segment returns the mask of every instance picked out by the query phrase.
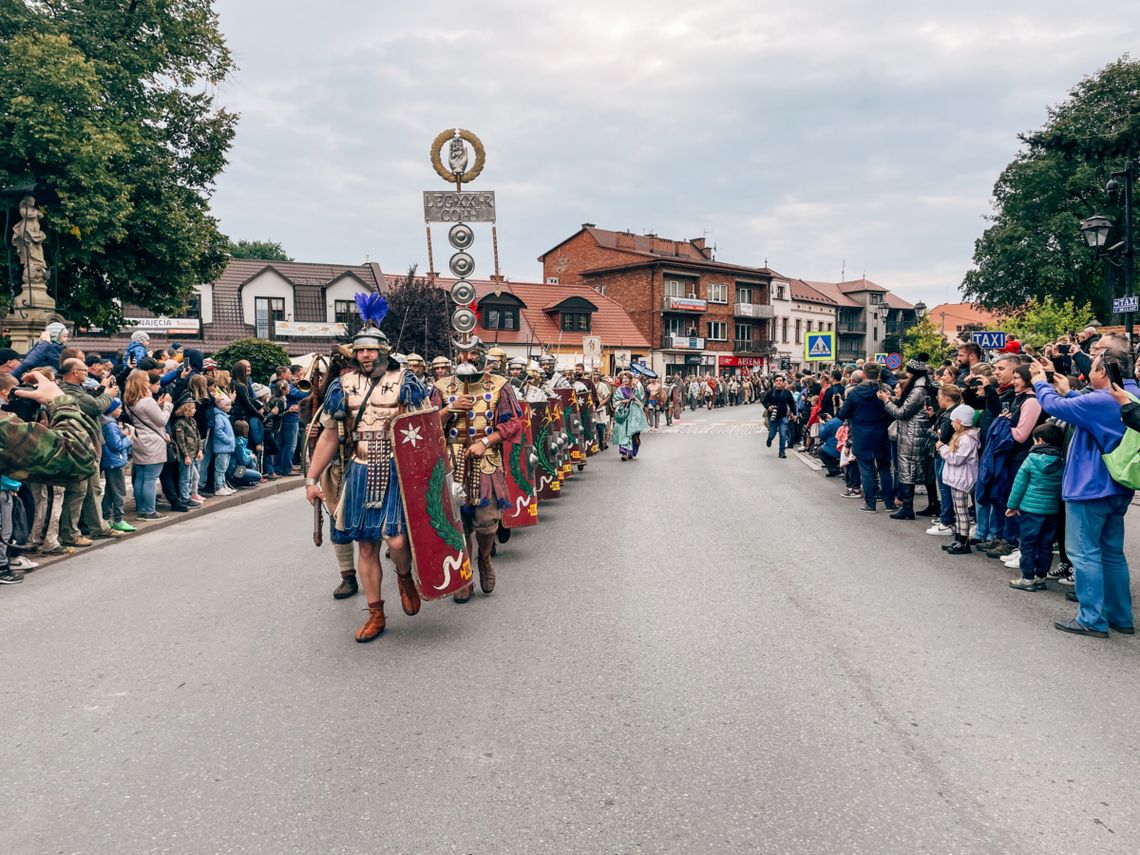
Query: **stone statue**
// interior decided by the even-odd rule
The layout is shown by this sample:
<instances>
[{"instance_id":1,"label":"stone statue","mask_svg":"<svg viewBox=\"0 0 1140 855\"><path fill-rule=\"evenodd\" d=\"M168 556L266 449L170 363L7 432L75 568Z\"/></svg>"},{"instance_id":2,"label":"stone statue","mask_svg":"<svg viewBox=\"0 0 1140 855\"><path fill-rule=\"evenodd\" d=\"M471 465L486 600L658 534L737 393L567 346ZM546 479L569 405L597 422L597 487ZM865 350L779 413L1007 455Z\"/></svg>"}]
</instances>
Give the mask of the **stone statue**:
<instances>
[{"instance_id":1,"label":"stone statue","mask_svg":"<svg viewBox=\"0 0 1140 855\"><path fill-rule=\"evenodd\" d=\"M47 272L43 246L45 235L40 226L40 215L33 197L27 196L22 199L19 206L20 221L14 227L12 233L12 242L24 267L22 280L26 288L38 286L46 290Z\"/></svg>"},{"instance_id":2,"label":"stone statue","mask_svg":"<svg viewBox=\"0 0 1140 855\"><path fill-rule=\"evenodd\" d=\"M466 147L462 139L457 134L450 142L448 161L449 167L453 173L459 174L466 171L468 163L468 155Z\"/></svg>"}]
</instances>

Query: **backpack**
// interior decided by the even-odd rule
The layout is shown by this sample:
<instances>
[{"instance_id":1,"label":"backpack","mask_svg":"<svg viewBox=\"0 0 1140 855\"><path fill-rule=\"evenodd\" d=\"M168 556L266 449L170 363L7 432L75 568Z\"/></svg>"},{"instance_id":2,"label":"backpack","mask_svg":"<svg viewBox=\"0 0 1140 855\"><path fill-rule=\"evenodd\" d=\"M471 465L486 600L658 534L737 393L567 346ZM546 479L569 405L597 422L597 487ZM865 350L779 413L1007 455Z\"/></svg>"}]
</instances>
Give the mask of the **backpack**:
<instances>
[{"instance_id":1,"label":"backpack","mask_svg":"<svg viewBox=\"0 0 1140 855\"><path fill-rule=\"evenodd\" d=\"M1113 451L1101 455L1110 475L1114 481L1123 487L1133 490L1140 490L1140 432L1133 429L1127 428L1120 442ZM1138 399L1130 394L1132 401L1140 403Z\"/></svg>"}]
</instances>

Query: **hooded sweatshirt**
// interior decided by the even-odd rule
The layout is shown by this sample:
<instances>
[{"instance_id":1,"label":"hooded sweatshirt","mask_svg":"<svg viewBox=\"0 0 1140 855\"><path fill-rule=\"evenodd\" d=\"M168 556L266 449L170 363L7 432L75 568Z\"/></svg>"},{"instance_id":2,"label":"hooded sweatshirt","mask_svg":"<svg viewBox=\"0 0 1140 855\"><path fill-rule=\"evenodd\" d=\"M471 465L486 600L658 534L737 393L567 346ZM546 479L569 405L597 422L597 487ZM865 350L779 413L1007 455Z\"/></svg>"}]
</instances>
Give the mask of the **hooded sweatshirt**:
<instances>
[{"instance_id":1,"label":"hooded sweatshirt","mask_svg":"<svg viewBox=\"0 0 1140 855\"><path fill-rule=\"evenodd\" d=\"M1101 455L1112 452L1123 438L1125 428L1121 416L1121 408L1107 389L1096 389L1086 394L1071 393L1067 398L1061 396L1044 380L1033 383L1041 408L1048 414L1074 427L1073 436L1068 448L1062 483L1062 496L1065 501L1086 501L1118 495L1133 496L1133 491L1113 481ZM1130 378L1125 378L1124 389L1140 398L1140 386Z\"/></svg>"},{"instance_id":2,"label":"hooded sweatshirt","mask_svg":"<svg viewBox=\"0 0 1140 855\"><path fill-rule=\"evenodd\" d=\"M1057 513L1060 508L1064 461L1060 448L1048 445L1035 445L1021 465L1015 477L1007 504L1008 509L1045 516Z\"/></svg>"},{"instance_id":3,"label":"hooded sweatshirt","mask_svg":"<svg viewBox=\"0 0 1140 855\"><path fill-rule=\"evenodd\" d=\"M968 428L959 436L956 450L951 450L949 445L941 445L938 450L945 464L942 474L942 479L944 484L958 491L968 492L974 488L978 475L979 431L975 428Z\"/></svg>"}]
</instances>

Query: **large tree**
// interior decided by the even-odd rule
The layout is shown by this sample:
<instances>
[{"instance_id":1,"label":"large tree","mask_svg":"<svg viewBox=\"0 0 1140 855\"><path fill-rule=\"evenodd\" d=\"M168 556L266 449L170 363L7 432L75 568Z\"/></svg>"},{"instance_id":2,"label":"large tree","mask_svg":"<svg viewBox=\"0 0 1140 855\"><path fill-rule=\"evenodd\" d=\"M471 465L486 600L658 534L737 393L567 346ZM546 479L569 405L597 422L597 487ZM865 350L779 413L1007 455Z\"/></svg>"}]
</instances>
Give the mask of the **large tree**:
<instances>
[{"instance_id":1,"label":"large tree","mask_svg":"<svg viewBox=\"0 0 1140 855\"><path fill-rule=\"evenodd\" d=\"M991 309L1015 310L1033 299L1073 300L1079 306L1089 302L1102 319L1107 319L1110 308L1100 260L1089 250L1079 230L1080 220L1094 213L1105 213L1120 223L1124 216L1119 202L1109 201L1103 189L1112 171L1122 168L1126 156L1140 156L1140 64L1125 56L1075 85L1064 102L1048 109L1046 124L1037 131L1019 136L1024 147L1003 171L994 188L994 214L989 217L990 224L975 243L974 266L966 275L961 289L965 297Z\"/></svg>"},{"instance_id":2,"label":"large tree","mask_svg":"<svg viewBox=\"0 0 1140 855\"><path fill-rule=\"evenodd\" d=\"M292 262L293 258L288 256L281 243L268 240L240 240L230 243L229 254L232 258Z\"/></svg>"},{"instance_id":3,"label":"large tree","mask_svg":"<svg viewBox=\"0 0 1140 855\"><path fill-rule=\"evenodd\" d=\"M381 326L394 349L406 354L417 353L429 361L436 356L451 354L450 300L446 291L434 285L426 279L415 277L416 266L412 266L402 280L386 295L389 303L389 312Z\"/></svg>"},{"instance_id":4,"label":"large tree","mask_svg":"<svg viewBox=\"0 0 1140 855\"><path fill-rule=\"evenodd\" d=\"M4 3L0 16L0 177L2 186L36 182L55 188L59 201L43 211L58 306L75 321L114 329L121 319L120 301L162 312L178 311L194 285L214 279L224 266L229 247L207 205L233 136L237 116L215 105L214 91L234 66L209 0L20 0Z\"/></svg>"}]
</instances>

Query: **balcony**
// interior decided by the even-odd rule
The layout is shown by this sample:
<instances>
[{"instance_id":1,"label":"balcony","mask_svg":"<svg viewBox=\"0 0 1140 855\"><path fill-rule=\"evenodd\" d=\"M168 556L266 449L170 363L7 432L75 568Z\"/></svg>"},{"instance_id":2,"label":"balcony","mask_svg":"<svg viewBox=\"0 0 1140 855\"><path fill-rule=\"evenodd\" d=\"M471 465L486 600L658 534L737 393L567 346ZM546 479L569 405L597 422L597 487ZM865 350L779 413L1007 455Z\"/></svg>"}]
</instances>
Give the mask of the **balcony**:
<instances>
[{"instance_id":1,"label":"balcony","mask_svg":"<svg viewBox=\"0 0 1140 855\"><path fill-rule=\"evenodd\" d=\"M676 335L665 332L662 336L662 349L673 350L702 351L705 347L705 338L701 337Z\"/></svg>"},{"instance_id":2,"label":"balcony","mask_svg":"<svg viewBox=\"0 0 1140 855\"><path fill-rule=\"evenodd\" d=\"M864 322L849 321L841 319L836 322L836 330L841 334L865 335L867 331L867 324Z\"/></svg>"},{"instance_id":3,"label":"balcony","mask_svg":"<svg viewBox=\"0 0 1140 855\"><path fill-rule=\"evenodd\" d=\"M669 312L702 313L706 311L707 307L707 301L696 297L685 297L665 296L663 300L663 311Z\"/></svg>"},{"instance_id":4,"label":"balcony","mask_svg":"<svg viewBox=\"0 0 1140 855\"><path fill-rule=\"evenodd\" d=\"M735 317L758 319L769 319L774 317L774 311L772 306L767 304L747 303L742 303L738 302L734 304L733 313Z\"/></svg>"},{"instance_id":5,"label":"balcony","mask_svg":"<svg viewBox=\"0 0 1140 855\"><path fill-rule=\"evenodd\" d=\"M863 358L863 354L861 350L857 349L849 349L839 348L836 353L836 360L839 362L854 362L860 358Z\"/></svg>"},{"instance_id":6,"label":"balcony","mask_svg":"<svg viewBox=\"0 0 1140 855\"><path fill-rule=\"evenodd\" d=\"M773 349L772 342L765 339L757 340L736 340L733 344L733 351L737 353L750 353L765 354L770 353Z\"/></svg>"}]
</instances>

